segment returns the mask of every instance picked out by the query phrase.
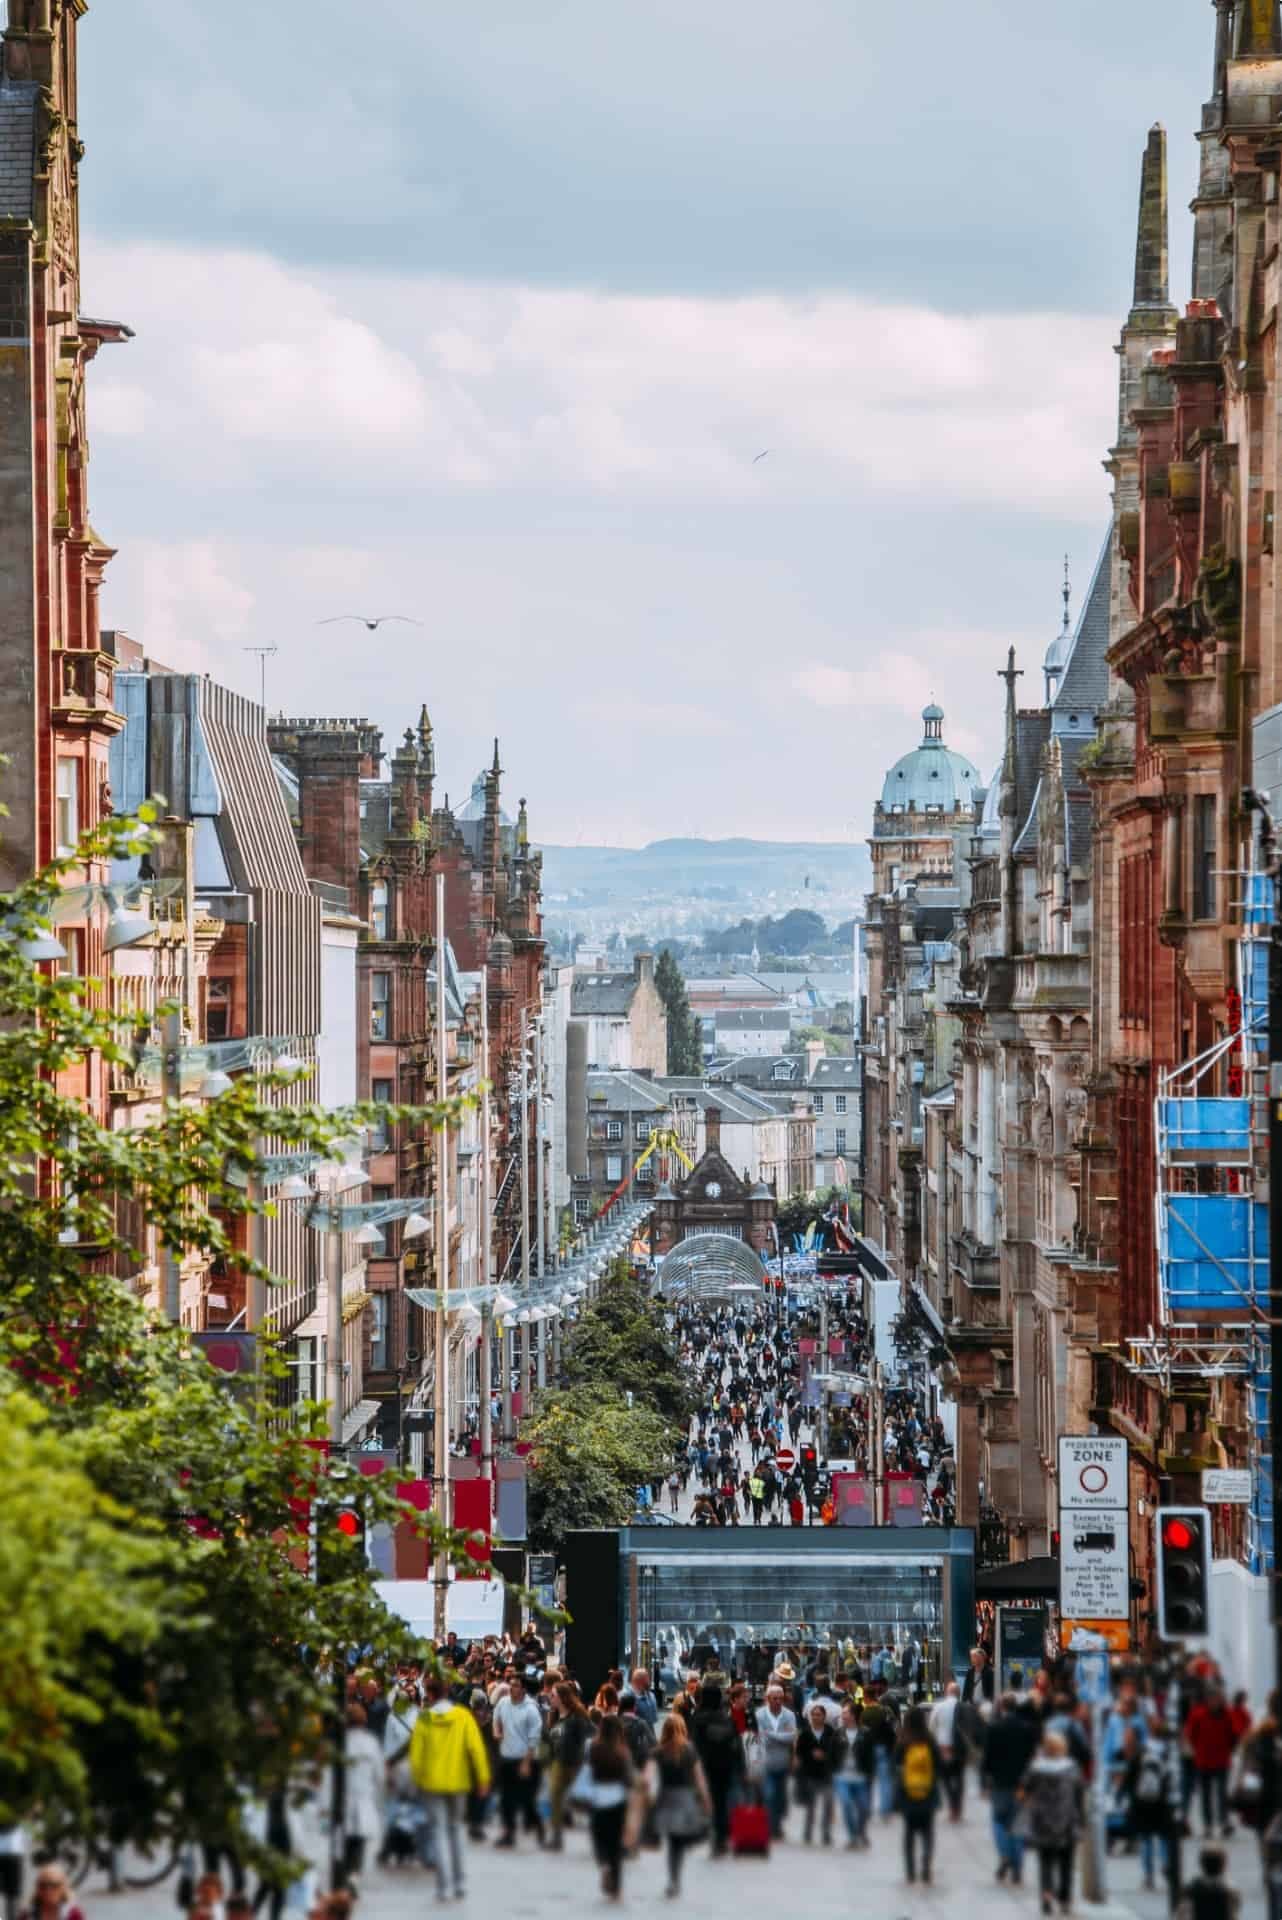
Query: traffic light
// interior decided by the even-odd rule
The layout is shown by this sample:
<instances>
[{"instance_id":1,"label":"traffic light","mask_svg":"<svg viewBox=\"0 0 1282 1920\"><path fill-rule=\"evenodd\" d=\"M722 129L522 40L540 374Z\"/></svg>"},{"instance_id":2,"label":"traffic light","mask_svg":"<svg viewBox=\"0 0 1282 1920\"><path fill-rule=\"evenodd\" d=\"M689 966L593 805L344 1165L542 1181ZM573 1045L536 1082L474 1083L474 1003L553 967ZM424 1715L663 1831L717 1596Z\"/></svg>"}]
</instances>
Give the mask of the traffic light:
<instances>
[{"instance_id":1,"label":"traffic light","mask_svg":"<svg viewBox=\"0 0 1282 1920\"><path fill-rule=\"evenodd\" d=\"M314 1506L314 1575L318 1585L333 1584L347 1579L364 1568L368 1560L365 1517L356 1506L319 1502Z\"/></svg>"},{"instance_id":2,"label":"traffic light","mask_svg":"<svg viewBox=\"0 0 1282 1920\"><path fill-rule=\"evenodd\" d=\"M818 1461L817 1450L813 1444L803 1444L800 1450L800 1463L803 1479L809 1480L817 1474Z\"/></svg>"},{"instance_id":3,"label":"traffic light","mask_svg":"<svg viewBox=\"0 0 1282 1920\"><path fill-rule=\"evenodd\" d=\"M1208 1637L1210 1617L1210 1516L1206 1507L1187 1508L1160 1508L1158 1514L1157 1596L1158 1602L1158 1630L1161 1637L1175 1642Z\"/></svg>"}]
</instances>

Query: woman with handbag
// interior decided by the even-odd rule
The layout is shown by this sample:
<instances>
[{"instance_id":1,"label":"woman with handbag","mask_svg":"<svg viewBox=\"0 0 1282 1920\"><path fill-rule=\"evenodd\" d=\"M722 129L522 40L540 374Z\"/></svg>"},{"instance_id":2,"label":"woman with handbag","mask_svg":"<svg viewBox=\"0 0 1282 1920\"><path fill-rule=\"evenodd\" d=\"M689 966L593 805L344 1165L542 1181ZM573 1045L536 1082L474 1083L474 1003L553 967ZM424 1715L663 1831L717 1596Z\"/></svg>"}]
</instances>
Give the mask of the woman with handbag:
<instances>
[{"instance_id":1,"label":"woman with handbag","mask_svg":"<svg viewBox=\"0 0 1282 1920\"><path fill-rule=\"evenodd\" d=\"M602 1870L602 1890L609 1899L617 1901L620 1897L624 1846L624 1829L633 1775L632 1763L620 1721L615 1713L603 1717L598 1733L587 1750L587 1769L590 1776L589 1803L594 1854Z\"/></svg>"},{"instance_id":2,"label":"woman with handbag","mask_svg":"<svg viewBox=\"0 0 1282 1920\"><path fill-rule=\"evenodd\" d=\"M551 1817L551 1848L556 1851L562 1848L567 1796L578 1774L594 1730L590 1716L573 1683L559 1682L555 1689L556 1716L547 1731L551 1760L548 1772L548 1783Z\"/></svg>"},{"instance_id":3,"label":"woman with handbag","mask_svg":"<svg viewBox=\"0 0 1282 1920\"><path fill-rule=\"evenodd\" d=\"M650 1766L655 1829L666 1842L668 1870L666 1898L678 1897L684 1858L687 1849L702 1839L708 1827L712 1803L701 1762L687 1734L683 1719L672 1713L665 1719Z\"/></svg>"}]
</instances>

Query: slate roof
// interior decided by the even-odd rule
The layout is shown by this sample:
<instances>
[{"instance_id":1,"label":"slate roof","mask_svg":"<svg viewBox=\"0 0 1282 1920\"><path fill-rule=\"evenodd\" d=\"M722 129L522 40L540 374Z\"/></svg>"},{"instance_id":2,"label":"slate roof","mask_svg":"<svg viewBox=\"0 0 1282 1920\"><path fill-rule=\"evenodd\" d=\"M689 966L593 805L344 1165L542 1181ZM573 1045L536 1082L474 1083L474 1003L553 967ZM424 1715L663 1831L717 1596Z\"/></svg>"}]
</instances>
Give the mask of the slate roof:
<instances>
[{"instance_id":1,"label":"slate roof","mask_svg":"<svg viewBox=\"0 0 1282 1920\"><path fill-rule=\"evenodd\" d=\"M832 1088L843 1091L860 1086L860 1062L853 1057L837 1056L827 1056L817 1062L808 1084L814 1089L823 1091Z\"/></svg>"},{"instance_id":2,"label":"slate roof","mask_svg":"<svg viewBox=\"0 0 1282 1920\"><path fill-rule=\"evenodd\" d=\"M5 82L0 87L0 219L31 220L33 211L34 139L36 104L39 89L32 83Z\"/></svg>"},{"instance_id":3,"label":"slate roof","mask_svg":"<svg viewBox=\"0 0 1282 1920\"><path fill-rule=\"evenodd\" d=\"M1106 658L1109 636L1112 528L1104 542L1078 622L1067 664L1052 702L1052 715L1065 717L1070 710L1084 715L1096 712L1107 704L1109 693L1109 679Z\"/></svg>"},{"instance_id":4,"label":"slate roof","mask_svg":"<svg viewBox=\"0 0 1282 1920\"><path fill-rule=\"evenodd\" d=\"M572 986L571 1017L586 1017L594 1015L628 1015L639 982L635 972L621 973L593 973L575 977Z\"/></svg>"},{"instance_id":5,"label":"slate roof","mask_svg":"<svg viewBox=\"0 0 1282 1920\"><path fill-rule=\"evenodd\" d=\"M661 1091L656 1091L656 1083L646 1077L625 1071L595 1070L590 1069L585 1077L589 1112L595 1109L615 1114L631 1110L634 1114L665 1111L670 1102Z\"/></svg>"},{"instance_id":6,"label":"slate roof","mask_svg":"<svg viewBox=\"0 0 1282 1920\"><path fill-rule=\"evenodd\" d=\"M712 1016L718 1030L735 1031L788 1031L790 1027L790 1014L788 1010L742 1009L716 1009Z\"/></svg>"},{"instance_id":7,"label":"slate roof","mask_svg":"<svg viewBox=\"0 0 1282 1920\"><path fill-rule=\"evenodd\" d=\"M1088 791L1078 772L1080 758L1093 739L1088 735L1060 735L1059 740L1066 815L1066 844L1070 867L1083 865L1089 860L1092 813L1092 805ZM1017 857L1035 855L1039 844L1039 822L1041 783L1039 779L1025 824L1016 841L1014 851Z\"/></svg>"}]
</instances>

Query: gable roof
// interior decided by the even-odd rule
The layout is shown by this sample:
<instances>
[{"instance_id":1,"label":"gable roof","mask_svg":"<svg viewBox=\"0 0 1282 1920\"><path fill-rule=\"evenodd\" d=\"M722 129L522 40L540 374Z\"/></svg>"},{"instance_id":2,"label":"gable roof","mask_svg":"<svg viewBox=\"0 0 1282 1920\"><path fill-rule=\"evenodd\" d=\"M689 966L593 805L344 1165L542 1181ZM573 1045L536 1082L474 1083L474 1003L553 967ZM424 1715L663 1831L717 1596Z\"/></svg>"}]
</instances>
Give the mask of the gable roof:
<instances>
[{"instance_id":1,"label":"gable roof","mask_svg":"<svg viewBox=\"0 0 1282 1920\"><path fill-rule=\"evenodd\" d=\"M788 1010L740 1009L718 1009L711 1015L718 1030L735 1031L786 1031L790 1029L791 1017Z\"/></svg>"},{"instance_id":2,"label":"gable roof","mask_svg":"<svg viewBox=\"0 0 1282 1920\"><path fill-rule=\"evenodd\" d=\"M1067 716L1069 709L1084 716L1093 714L1106 705L1109 697L1109 677L1106 656L1109 638L1111 582L1112 531L1111 526L1099 556L1073 638L1071 650L1050 709L1056 718Z\"/></svg>"},{"instance_id":3,"label":"gable roof","mask_svg":"<svg viewBox=\"0 0 1282 1920\"><path fill-rule=\"evenodd\" d=\"M576 973L572 984L571 1015L579 1017L598 1015L628 1015L639 983L636 973L606 973L596 972L581 977Z\"/></svg>"}]
</instances>

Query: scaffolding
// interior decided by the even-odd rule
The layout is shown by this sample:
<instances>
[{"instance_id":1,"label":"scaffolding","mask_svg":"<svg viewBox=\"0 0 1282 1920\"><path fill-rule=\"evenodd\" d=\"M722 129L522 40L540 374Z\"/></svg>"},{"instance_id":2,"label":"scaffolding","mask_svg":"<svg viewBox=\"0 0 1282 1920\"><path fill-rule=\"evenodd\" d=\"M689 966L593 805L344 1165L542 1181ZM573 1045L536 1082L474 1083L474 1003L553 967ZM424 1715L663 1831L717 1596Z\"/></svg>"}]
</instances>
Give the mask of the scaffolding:
<instances>
[{"instance_id":1,"label":"scaffolding","mask_svg":"<svg viewBox=\"0 0 1282 1920\"><path fill-rule=\"evenodd\" d=\"M1269 1451L1269 1271L1267 991L1269 941L1273 915L1272 878L1254 869L1243 874L1242 927L1237 946L1237 982L1227 1034L1192 1060L1160 1074L1154 1114L1157 1157L1156 1225L1161 1327L1130 1343L1136 1369L1162 1381L1168 1392L1182 1379L1240 1377L1244 1384L1252 1490L1247 1529L1247 1554L1250 1571L1264 1574L1272 1568L1271 1461Z\"/></svg>"}]
</instances>

